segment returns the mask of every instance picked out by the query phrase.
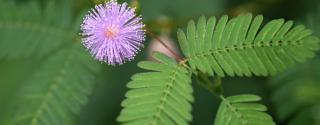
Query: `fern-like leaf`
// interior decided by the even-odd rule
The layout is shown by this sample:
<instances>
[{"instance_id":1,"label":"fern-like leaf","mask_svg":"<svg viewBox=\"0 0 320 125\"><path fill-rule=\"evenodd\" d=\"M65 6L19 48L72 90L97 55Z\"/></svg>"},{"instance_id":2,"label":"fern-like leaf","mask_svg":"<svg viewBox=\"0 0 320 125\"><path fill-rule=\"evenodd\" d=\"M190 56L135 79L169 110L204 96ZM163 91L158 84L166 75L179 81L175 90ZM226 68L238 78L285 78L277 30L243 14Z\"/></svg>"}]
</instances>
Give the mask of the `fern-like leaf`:
<instances>
[{"instance_id":1,"label":"fern-like leaf","mask_svg":"<svg viewBox=\"0 0 320 125\"><path fill-rule=\"evenodd\" d=\"M303 65L296 66L290 69L283 73L277 75L271 79L270 85L273 91L271 95L271 100L273 104L275 110L276 116L280 123L288 123L288 125L300 125L304 124L313 125L320 125L319 113L320 115L320 92L319 94L320 86L319 82L320 80L320 60L318 54L314 59L309 61ZM308 25L314 31L315 35L320 36L320 17L319 19L320 11L320 7L314 12L309 14L301 21Z\"/></svg>"},{"instance_id":2,"label":"fern-like leaf","mask_svg":"<svg viewBox=\"0 0 320 125\"><path fill-rule=\"evenodd\" d=\"M86 52L84 48L79 45L71 45L73 46L60 51L44 62L43 66L23 85L14 108L13 119L9 120L15 125L71 125L75 124L76 119L80 112L80 107L88 101L87 96L91 91L96 80L96 76L101 66L91 59L90 55Z\"/></svg>"},{"instance_id":3,"label":"fern-like leaf","mask_svg":"<svg viewBox=\"0 0 320 125\"><path fill-rule=\"evenodd\" d=\"M260 15L254 17L250 14L248 14L239 16L228 21L228 16L225 15L218 20L214 17L212 17L207 21L205 17L201 17L196 25L194 21L190 21L187 28L187 35L181 30L178 31L178 37L181 48L187 60L192 68L199 70L210 75L216 74L222 77L226 74L230 76L250 76L254 74L258 76L266 76L270 74L272 75L292 65L297 61L302 62L309 58L314 56L314 51L319 49L319 40L316 36L311 36L312 31L301 25L294 27L292 21L285 22L283 19L272 20L259 30L264 18Z\"/></svg>"},{"instance_id":4,"label":"fern-like leaf","mask_svg":"<svg viewBox=\"0 0 320 125\"><path fill-rule=\"evenodd\" d=\"M256 103L257 100L258 102L261 98L255 95L235 95L237 96L233 96L226 98L222 98L223 100L219 107L217 115L215 120L215 124L213 125L275 125L271 116L264 112L264 111L268 110L267 109L264 105Z\"/></svg>"},{"instance_id":5,"label":"fern-like leaf","mask_svg":"<svg viewBox=\"0 0 320 125\"><path fill-rule=\"evenodd\" d=\"M192 121L191 110L191 106L190 102L194 101L192 94L192 89L190 76L190 72L185 68L176 63L176 61L164 55L159 53L155 53L153 57L160 62L145 61L138 64L138 66L144 69L151 70L152 72L143 73L139 73L132 76L132 81L127 85L131 90L126 93L127 99L122 102L122 106L125 108L121 112L117 120L126 125L187 125L188 121Z\"/></svg>"},{"instance_id":6,"label":"fern-like leaf","mask_svg":"<svg viewBox=\"0 0 320 125\"><path fill-rule=\"evenodd\" d=\"M31 57L40 57L45 55L66 43L74 40L77 35L77 31L74 30L73 25L70 25L72 20L71 7L67 2L59 3L51 1L47 3L43 10L36 2L28 2L22 5L24 6L14 4L13 1L5 1L0 4L0 46L0 59L13 59Z\"/></svg>"}]
</instances>

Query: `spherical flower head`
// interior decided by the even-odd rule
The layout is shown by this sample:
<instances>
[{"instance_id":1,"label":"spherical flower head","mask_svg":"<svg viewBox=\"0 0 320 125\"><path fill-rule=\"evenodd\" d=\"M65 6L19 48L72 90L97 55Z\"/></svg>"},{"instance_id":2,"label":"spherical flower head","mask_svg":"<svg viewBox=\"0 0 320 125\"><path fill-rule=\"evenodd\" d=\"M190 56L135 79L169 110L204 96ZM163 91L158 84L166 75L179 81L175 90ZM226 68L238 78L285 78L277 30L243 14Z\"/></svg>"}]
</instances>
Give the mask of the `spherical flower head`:
<instances>
[{"instance_id":1,"label":"spherical flower head","mask_svg":"<svg viewBox=\"0 0 320 125\"><path fill-rule=\"evenodd\" d=\"M112 0L111 1L103 4L96 5L85 17L83 22L81 26L82 33L81 34L83 38L82 42L84 45L97 60L105 62L111 65L122 64L133 59L143 45L143 41L145 40L145 34L144 25L141 16L137 16L133 8L128 7L127 3L119 4L116 1Z\"/></svg>"}]
</instances>

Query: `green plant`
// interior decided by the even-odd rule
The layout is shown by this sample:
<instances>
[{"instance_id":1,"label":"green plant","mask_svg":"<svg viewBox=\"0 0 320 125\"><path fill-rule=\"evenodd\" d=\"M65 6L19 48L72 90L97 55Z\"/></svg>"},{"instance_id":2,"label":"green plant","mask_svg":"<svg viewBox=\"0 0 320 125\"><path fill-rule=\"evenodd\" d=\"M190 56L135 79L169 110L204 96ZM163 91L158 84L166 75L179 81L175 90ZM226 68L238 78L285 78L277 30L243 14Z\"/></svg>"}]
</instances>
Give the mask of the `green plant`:
<instances>
[{"instance_id":1,"label":"green plant","mask_svg":"<svg viewBox=\"0 0 320 125\"><path fill-rule=\"evenodd\" d=\"M127 125L140 125L144 124L161 125L188 125L192 120L192 105L194 101L192 81L196 81L200 85L205 88L221 101L215 120L215 125L223 125L227 124L234 125L273 125L277 123L267 112L267 107L257 102L262 99L258 96L251 94L244 94L224 97L222 78L229 77L277 76L283 78L278 73L299 62L303 62L315 56L315 51L319 49L319 38L312 35L312 31L301 25L293 26L293 21L287 21L280 19L269 21L263 27L263 16L259 15L255 17L251 14L245 14L230 19L225 15L220 18L212 17L208 19L201 16L197 22L190 21L186 29L186 33L180 28L177 33L179 45L184 57L171 58L159 52L154 52L153 56L156 61L143 61L138 63L138 67L150 71L134 74L127 86L130 90L125 94L126 98L122 103L123 109L117 119L120 123ZM0 6L0 60L36 59L41 60L41 64L29 78L21 85L14 103L11 115L7 123L14 125L70 125L77 124L81 108L88 102L88 96L99 79L102 65L93 60L81 45L78 34L79 26L83 16L73 17L70 1L55 1L42 3L43 7L37 2L28 2L22 5L18 5L11 1L2 0ZM319 102L308 101L319 97L316 77L304 79L297 77L292 80L278 83L286 83L281 87L276 87L273 97L280 122L287 120L293 113L298 112L290 123L295 124L305 123L305 119L301 120L303 116L319 109ZM289 106L281 101L285 99L294 104ZM306 111L297 111L295 107L304 108L308 106ZM313 119L315 125L319 122Z\"/></svg>"},{"instance_id":2,"label":"green plant","mask_svg":"<svg viewBox=\"0 0 320 125\"><path fill-rule=\"evenodd\" d=\"M0 9L0 30L2 31L0 35L0 59L7 60L15 60L23 58L40 58L43 62L38 70L27 80L23 83L15 101L14 111L9 120L10 124L19 125L59 124L66 125L75 124L75 120L80 113L81 106L87 103L87 97L91 92L95 84L98 81L97 76L101 70L101 65L90 58L90 56L80 44L80 40L76 34L77 34L82 16L80 16L76 19L72 19L72 15L69 2L60 3L51 1L46 4L45 9L42 14L39 4L35 2L31 2L23 6L16 5L12 1L8 2L2 2ZM75 25L71 25L75 20Z\"/></svg>"},{"instance_id":3,"label":"green plant","mask_svg":"<svg viewBox=\"0 0 320 125\"><path fill-rule=\"evenodd\" d=\"M266 109L263 105L247 102L257 101L261 99L253 95L234 96L226 98L223 95L220 80L216 80L214 84L211 83L210 76L220 79L220 77L229 76L252 76L252 74L259 76L265 76L272 75L289 67L297 62L302 62L314 56L314 51L319 49L319 40L316 36L311 36L312 31L301 25L294 27L292 21L285 22L283 19L273 20L260 29L263 19L261 15L254 17L250 13L233 18L228 22L228 16L223 16L217 21L215 17L210 17L207 22L205 17L201 17L196 25L193 20L189 22L186 35L182 30L178 30L178 37L180 46L185 58L175 63L161 60L161 62L170 66L184 67L185 73L192 72L193 75L198 76L198 82L222 100L217 116L215 125L230 124L263 124L270 125L275 124L270 116L264 113ZM192 101L192 96L189 97L190 91L180 92L181 96L185 96L183 100L176 97L178 90L183 91L189 83L188 80L175 83L178 75L184 76L180 79L189 79L182 73L171 72L163 73L168 68L161 64L150 63L142 63L141 67L161 72L154 73L138 74L132 77L133 81L127 85L131 89L126 95L127 99L123 101L124 108L117 120L126 124L177 124L182 125L191 120L189 114L191 110L187 100ZM157 89L153 88L154 84L163 84ZM143 86L133 87L134 83L137 85L143 83ZM151 80L149 81L136 82L140 80ZM148 100L153 100L153 103L149 103ZM159 60L159 56L154 58ZM169 82L165 81L169 78ZM180 89L175 88L180 86Z\"/></svg>"}]
</instances>

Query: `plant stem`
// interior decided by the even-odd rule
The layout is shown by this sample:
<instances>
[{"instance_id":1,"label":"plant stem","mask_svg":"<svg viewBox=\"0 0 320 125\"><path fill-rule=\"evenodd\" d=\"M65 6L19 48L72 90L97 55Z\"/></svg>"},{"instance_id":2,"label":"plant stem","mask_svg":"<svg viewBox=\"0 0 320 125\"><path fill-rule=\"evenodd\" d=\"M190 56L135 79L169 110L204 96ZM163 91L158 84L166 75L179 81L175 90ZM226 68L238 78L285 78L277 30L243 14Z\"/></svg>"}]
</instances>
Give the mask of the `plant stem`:
<instances>
[{"instance_id":1,"label":"plant stem","mask_svg":"<svg viewBox=\"0 0 320 125\"><path fill-rule=\"evenodd\" d=\"M219 98L223 98L223 93L222 84L221 86L222 82L221 77L218 76L214 77L213 84L211 81L209 77L205 74L201 72L197 73L199 74L195 74L197 75L197 79L199 84L206 89L215 96Z\"/></svg>"},{"instance_id":2,"label":"plant stem","mask_svg":"<svg viewBox=\"0 0 320 125\"><path fill-rule=\"evenodd\" d=\"M153 33L151 31L147 30L146 29L147 34L151 37L155 39L156 39L156 41L163 45L168 51L169 49L169 51L175 58L178 62L182 61L182 58L171 49L170 50L169 46L168 46L163 42L165 41L163 41Z\"/></svg>"},{"instance_id":3,"label":"plant stem","mask_svg":"<svg viewBox=\"0 0 320 125\"><path fill-rule=\"evenodd\" d=\"M215 77L214 78L214 82L213 87L215 92L220 96L224 95L223 94L222 84L222 80L221 77L217 76Z\"/></svg>"}]
</instances>

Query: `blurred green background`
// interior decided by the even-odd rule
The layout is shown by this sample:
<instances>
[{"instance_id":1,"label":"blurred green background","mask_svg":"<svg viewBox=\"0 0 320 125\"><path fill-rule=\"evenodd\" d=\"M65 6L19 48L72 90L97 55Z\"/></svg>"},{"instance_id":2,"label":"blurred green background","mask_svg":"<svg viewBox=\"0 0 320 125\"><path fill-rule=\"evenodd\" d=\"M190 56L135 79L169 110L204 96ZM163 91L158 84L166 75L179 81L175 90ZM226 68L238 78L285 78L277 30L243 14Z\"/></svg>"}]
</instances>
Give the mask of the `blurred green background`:
<instances>
[{"instance_id":1,"label":"blurred green background","mask_svg":"<svg viewBox=\"0 0 320 125\"><path fill-rule=\"evenodd\" d=\"M320 0L139 0L139 10L148 29L158 34L165 34L174 41L176 41L176 32L177 28L184 28L190 19L196 19L202 15L208 16L219 16L226 14L233 16L249 12L256 14L263 14L266 20L280 18L284 18L288 20L294 20L306 25L313 30L316 35L320 36ZM274 77L228 78L223 79L223 84L226 95L245 93L250 93L257 94L263 97L263 103L267 105L270 113L280 125L320 125L320 59L318 56L306 63L300 64L300 63L283 73L278 74ZM135 66L138 61L145 60L148 56L148 46L153 38L148 38L145 42L145 47L138 56L135 61L119 66L114 67L103 64L102 80L96 85L87 105L82 108L79 120L79 125L114 125L118 124L115 120L121 109L120 103L124 99L124 95L127 90L126 84L130 79L130 75L142 71ZM39 66L43 60L38 58L32 58L13 59L6 59L0 60L0 125L3 125L10 115L11 110L10 108L13 104L18 90L22 85ZM214 120L217 108L220 101L214 97L208 92L196 84L193 84L195 100L193 112L194 117L192 125L212 125ZM98 0L71 0L71 7L74 16L93 7L95 3L102 2ZM36 1L43 5L49 0L14 0L18 5L22 6L31 1Z\"/></svg>"}]
</instances>

